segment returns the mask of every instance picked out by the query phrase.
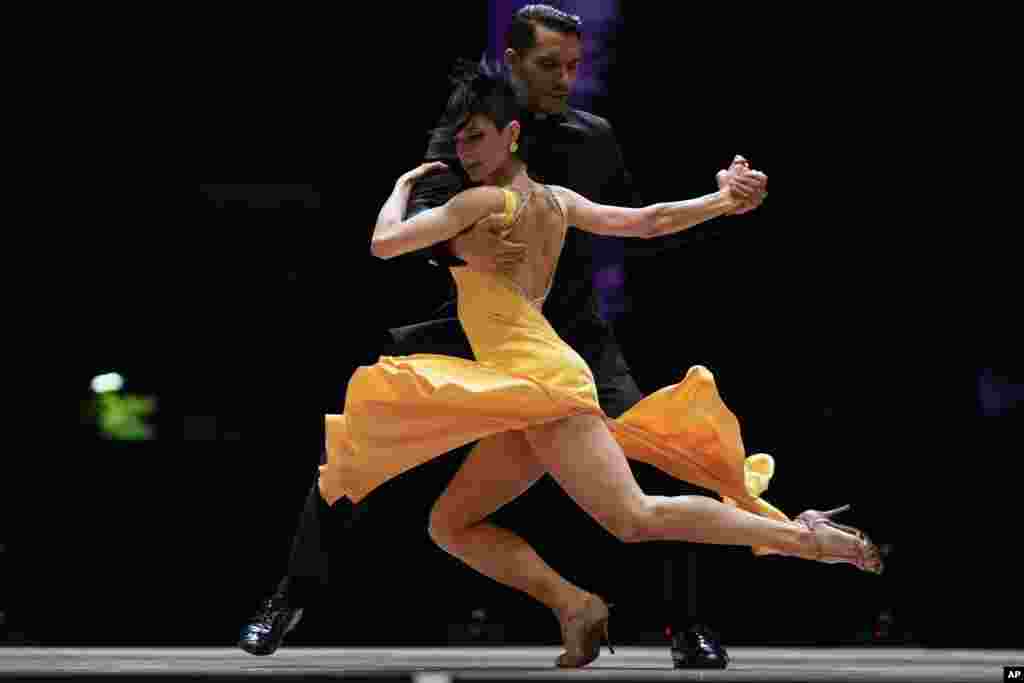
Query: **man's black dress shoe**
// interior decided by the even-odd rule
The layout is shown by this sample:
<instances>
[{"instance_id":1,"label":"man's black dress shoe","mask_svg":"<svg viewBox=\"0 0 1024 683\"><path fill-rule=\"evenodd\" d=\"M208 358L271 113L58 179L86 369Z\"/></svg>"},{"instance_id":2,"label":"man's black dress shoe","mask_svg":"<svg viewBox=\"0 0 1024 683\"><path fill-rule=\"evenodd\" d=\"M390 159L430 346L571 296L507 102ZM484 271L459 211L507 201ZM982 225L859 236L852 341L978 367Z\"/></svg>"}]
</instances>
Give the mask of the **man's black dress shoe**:
<instances>
[{"instance_id":1,"label":"man's black dress shoe","mask_svg":"<svg viewBox=\"0 0 1024 683\"><path fill-rule=\"evenodd\" d=\"M704 626L697 625L683 632L672 635L671 655L675 669L725 669L729 661L728 654L714 633Z\"/></svg>"},{"instance_id":2,"label":"man's black dress shoe","mask_svg":"<svg viewBox=\"0 0 1024 683\"><path fill-rule=\"evenodd\" d=\"M279 593L264 601L259 611L242 628L238 647L253 655L270 655L276 651L287 633L294 629L302 617L303 609L290 607L285 597Z\"/></svg>"}]
</instances>

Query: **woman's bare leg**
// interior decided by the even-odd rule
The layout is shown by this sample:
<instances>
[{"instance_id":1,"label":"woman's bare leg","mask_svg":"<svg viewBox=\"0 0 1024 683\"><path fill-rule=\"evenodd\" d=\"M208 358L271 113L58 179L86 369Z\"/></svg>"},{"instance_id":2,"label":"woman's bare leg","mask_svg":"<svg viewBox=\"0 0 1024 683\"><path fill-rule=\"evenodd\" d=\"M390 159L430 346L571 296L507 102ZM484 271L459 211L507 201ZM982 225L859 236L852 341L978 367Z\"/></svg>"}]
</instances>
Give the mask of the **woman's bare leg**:
<instances>
[{"instance_id":1,"label":"woman's bare leg","mask_svg":"<svg viewBox=\"0 0 1024 683\"><path fill-rule=\"evenodd\" d=\"M736 508L706 496L654 496L645 494L635 480L620 446L614 439L603 419L596 416L579 416L527 430L525 436L537 458L565 491L589 514L608 531L623 541L674 540L710 544L768 546L789 554L808 556L815 543L809 531L801 525L773 520Z\"/></svg>"},{"instance_id":2,"label":"woman's bare leg","mask_svg":"<svg viewBox=\"0 0 1024 683\"><path fill-rule=\"evenodd\" d=\"M501 583L524 592L562 615L572 614L582 608L588 593L568 582L543 561L524 539L512 532L482 520L523 493L545 473L545 465L535 458L522 432L506 432L484 439L471 452L432 509L430 520L430 535L438 545L479 572Z\"/></svg>"}]
</instances>

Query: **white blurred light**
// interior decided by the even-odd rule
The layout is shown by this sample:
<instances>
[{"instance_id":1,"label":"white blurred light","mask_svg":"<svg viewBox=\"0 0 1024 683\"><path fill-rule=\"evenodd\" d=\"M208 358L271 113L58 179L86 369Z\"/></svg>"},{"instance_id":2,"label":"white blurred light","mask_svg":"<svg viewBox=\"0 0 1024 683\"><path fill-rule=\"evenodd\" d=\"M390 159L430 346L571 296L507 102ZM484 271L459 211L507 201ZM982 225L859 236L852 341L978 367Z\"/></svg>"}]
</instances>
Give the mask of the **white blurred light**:
<instances>
[{"instance_id":1,"label":"white blurred light","mask_svg":"<svg viewBox=\"0 0 1024 683\"><path fill-rule=\"evenodd\" d=\"M91 382L91 388L96 393L103 393L117 391L121 389L124 383L122 376L117 373L106 373L93 378Z\"/></svg>"},{"instance_id":2,"label":"white blurred light","mask_svg":"<svg viewBox=\"0 0 1024 683\"><path fill-rule=\"evenodd\" d=\"M452 679L451 676L443 672L417 672L413 674L413 679L414 683L451 683Z\"/></svg>"}]
</instances>

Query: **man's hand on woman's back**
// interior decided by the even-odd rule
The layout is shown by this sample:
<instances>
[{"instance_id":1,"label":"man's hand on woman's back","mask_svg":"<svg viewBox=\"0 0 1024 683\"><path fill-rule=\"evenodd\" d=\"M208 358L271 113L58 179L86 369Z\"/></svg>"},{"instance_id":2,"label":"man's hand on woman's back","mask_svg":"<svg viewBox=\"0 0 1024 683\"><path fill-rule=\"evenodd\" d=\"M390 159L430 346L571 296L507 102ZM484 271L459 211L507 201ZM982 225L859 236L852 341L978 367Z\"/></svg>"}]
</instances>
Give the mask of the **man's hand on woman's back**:
<instances>
[{"instance_id":1,"label":"man's hand on woman's back","mask_svg":"<svg viewBox=\"0 0 1024 683\"><path fill-rule=\"evenodd\" d=\"M499 271L506 270L524 261L526 253L526 244L507 241L511 228L506 226L507 216L504 214L492 214L477 222L473 226L454 238L449 244L453 254L467 263L472 268L483 271Z\"/></svg>"}]
</instances>

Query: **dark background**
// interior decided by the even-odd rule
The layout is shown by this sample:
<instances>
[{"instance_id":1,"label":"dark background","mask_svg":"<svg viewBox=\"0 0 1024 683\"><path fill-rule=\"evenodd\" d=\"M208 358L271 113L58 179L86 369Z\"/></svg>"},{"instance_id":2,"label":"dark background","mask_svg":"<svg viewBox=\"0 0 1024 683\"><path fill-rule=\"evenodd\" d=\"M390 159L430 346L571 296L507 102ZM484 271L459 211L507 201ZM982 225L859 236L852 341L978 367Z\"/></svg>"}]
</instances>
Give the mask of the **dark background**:
<instances>
[{"instance_id":1,"label":"dark background","mask_svg":"<svg viewBox=\"0 0 1024 683\"><path fill-rule=\"evenodd\" d=\"M611 121L646 202L692 197L714 189L714 174L740 152L771 177L771 197L757 213L714 221L673 239L629 244L625 265L629 310L615 322L624 353L645 393L679 380L692 363L709 366L742 426L748 451L775 455L779 469L765 497L790 514L854 503L847 521L893 549L885 576L781 558L755 559L745 548L703 547L698 554L696 612L731 644L864 642L885 612L894 619L879 641L944 646L1021 646L1010 624L1021 607L1015 576L1020 407L1006 398L1023 380L1011 335L1011 276L1002 253L978 259L962 224L928 213L904 181L916 128L897 70L902 54L866 48L842 32L774 34L772 44L751 41L667 10L648 15L624 8L607 96L590 107ZM384 328L426 320L449 293L446 272L414 260L377 261L367 250L374 220L396 177L417 164L449 91L445 76L454 57L480 55L486 46L486 9L454 13L402 7L399 20L347 18L326 28L310 17L238 17L196 25L196 49L187 64L191 168L204 184L288 182L325 197L322 210L308 211L287 200L278 211L243 211L248 202L200 193L200 207L164 210L142 201L123 207L110 230L90 232L64 270L77 314L74 385L84 415L92 376L113 369L127 377L126 391L158 397L157 439L142 443L111 443L83 416L59 475L35 505L45 523L37 533L10 533L6 619L8 640L52 644L232 644L240 625L283 575L290 539L320 454L323 412L340 410L346 381L356 365L374 361ZM457 640L473 609L484 608L507 642L557 643L557 623L545 609L466 568L432 545L425 530L428 510L459 462L443 457L383 486L368 499L361 520L332 547L332 584L287 642L299 644L435 644ZM612 633L621 642L657 642L665 624L685 625L686 557L678 544L619 545L546 480L498 514L568 578L618 603ZM672 493L673 481L636 464L637 478L650 493ZM984 415L978 377L1001 377L997 408ZM89 257L104 257L110 269L93 268Z\"/></svg>"}]
</instances>

